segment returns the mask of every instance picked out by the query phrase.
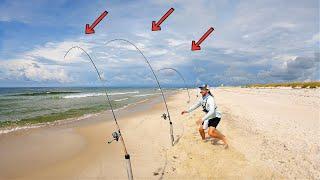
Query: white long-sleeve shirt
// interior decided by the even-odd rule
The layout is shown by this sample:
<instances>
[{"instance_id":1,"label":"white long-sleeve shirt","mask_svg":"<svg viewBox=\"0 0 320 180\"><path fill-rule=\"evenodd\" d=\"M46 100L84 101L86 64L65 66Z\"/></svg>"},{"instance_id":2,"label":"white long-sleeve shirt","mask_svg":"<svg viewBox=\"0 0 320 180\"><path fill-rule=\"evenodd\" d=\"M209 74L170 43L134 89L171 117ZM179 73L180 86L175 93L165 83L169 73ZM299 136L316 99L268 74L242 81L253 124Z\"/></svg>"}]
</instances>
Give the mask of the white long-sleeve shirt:
<instances>
[{"instance_id":1,"label":"white long-sleeve shirt","mask_svg":"<svg viewBox=\"0 0 320 180\"><path fill-rule=\"evenodd\" d=\"M205 108L207 112L205 116L202 119L202 121L204 122L204 126L205 128L205 124L209 122L207 121L216 117L221 118L221 113L217 110L217 106L216 105L213 97L209 95L205 95L207 96L201 98L198 102L191 107L189 108L188 112L191 112L201 106Z\"/></svg>"}]
</instances>

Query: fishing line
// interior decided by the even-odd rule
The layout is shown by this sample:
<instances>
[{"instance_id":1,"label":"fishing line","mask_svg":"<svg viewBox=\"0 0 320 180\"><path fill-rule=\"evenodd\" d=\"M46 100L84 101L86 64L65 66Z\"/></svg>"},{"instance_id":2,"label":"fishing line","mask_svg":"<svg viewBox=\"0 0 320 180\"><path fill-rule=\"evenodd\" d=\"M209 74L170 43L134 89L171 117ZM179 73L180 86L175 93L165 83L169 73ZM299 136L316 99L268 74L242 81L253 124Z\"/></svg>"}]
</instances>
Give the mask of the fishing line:
<instances>
[{"instance_id":1,"label":"fishing line","mask_svg":"<svg viewBox=\"0 0 320 180\"><path fill-rule=\"evenodd\" d=\"M131 180L133 179L132 169L131 165L130 156L127 151L127 149L125 145L124 139L121 133L120 127L118 123L117 119L115 115L114 110L111 103L110 98L108 94L107 87L103 84L104 81L96 65L93 60L87 52L82 48L78 46L74 46L68 50L64 56L64 60L71 50L75 49L79 49L84 53L86 54L93 66L99 78L103 85L107 100L112 112L113 118L117 127L117 131L116 131L112 133L113 139L113 140L108 142L109 144L113 141L116 140L117 142L120 138L125 156L125 160L127 164L127 171L128 179Z\"/></svg>"},{"instance_id":2,"label":"fishing line","mask_svg":"<svg viewBox=\"0 0 320 180\"><path fill-rule=\"evenodd\" d=\"M181 73L177 70L173 68L160 68L162 69L158 69L157 72L159 72L163 70L172 70L174 71L180 76L184 83L185 87L187 91L189 100L186 102L189 103L190 101L190 97L189 90L188 88L185 80ZM177 137L175 141L175 144L177 144L180 140L182 137L184 133L184 125L183 123L181 124L182 128L182 132L179 136L178 134Z\"/></svg>"},{"instance_id":3,"label":"fishing line","mask_svg":"<svg viewBox=\"0 0 320 180\"><path fill-rule=\"evenodd\" d=\"M189 103L190 102L190 98L189 89L188 88L185 80L181 73L177 70L173 68L162 68L156 71L159 71L157 72L164 70L172 70L176 72L181 78L184 82L185 87L187 90L189 100L186 102Z\"/></svg>"},{"instance_id":4,"label":"fishing line","mask_svg":"<svg viewBox=\"0 0 320 180\"><path fill-rule=\"evenodd\" d=\"M196 92L196 96L198 99L200 91L198 89L199 85L198 87L199 83L197 82L195 82Z\"/></svg>"},{"instance_id":5,"label":"fishing line","mask_svg":"<svg viewBox=\"0 0 320 180\"><path fill-rule=\"evenodd\" d=\"M167 104L166 99L164 95L163 91L159 82L158 78L155 73L151 65L146 57L142 52L136 45L129 41L128 40L119 38L120 39L113 39L105 43L107 44L104 45L107 45L111 43L116 41L120 41L125 42L131 45L141 54L151 71L157 83L158 87L159 88L161 92L162 98L164 102L167 114L165 112L161 117L166 120L167 119L169 120L170 130L171 144L173 147L175 143L174 142L173 130L173 126L170 115Z\"/></svg>"}]
</instances>

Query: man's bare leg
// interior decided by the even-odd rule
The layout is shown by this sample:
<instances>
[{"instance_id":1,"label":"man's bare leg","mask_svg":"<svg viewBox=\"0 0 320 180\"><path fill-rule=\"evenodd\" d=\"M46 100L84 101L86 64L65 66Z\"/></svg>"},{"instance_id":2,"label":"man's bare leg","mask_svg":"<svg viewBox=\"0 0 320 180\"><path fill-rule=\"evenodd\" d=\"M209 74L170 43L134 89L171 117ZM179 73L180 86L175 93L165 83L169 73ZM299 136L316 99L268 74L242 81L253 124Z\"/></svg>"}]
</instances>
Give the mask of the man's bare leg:
<instances>
[{"instance_id":1,"label":"man's bare leg","mask_svg":"<svg viewBox=\"0 0 320 180\"><path fill-rule=\"evenodd\" d=\"M205 132L203 128L202 127L201 125L199 128L199 132L201 136L202 140L205 140Z\"/></svg>"},{"instance_id":2,"label":"man's bare leg","mask_svg":"<svg viewBox=\"0 0 320 180\"><path fill-rule=\"evenodd\" d=\"M209 131L208 132L209 136L211 136L211 137L219 139L223 141L225 145L225 148L228 148L228 144L225 136L215 128L213 127L209 127Z\"/></svg>"}]
</instances>

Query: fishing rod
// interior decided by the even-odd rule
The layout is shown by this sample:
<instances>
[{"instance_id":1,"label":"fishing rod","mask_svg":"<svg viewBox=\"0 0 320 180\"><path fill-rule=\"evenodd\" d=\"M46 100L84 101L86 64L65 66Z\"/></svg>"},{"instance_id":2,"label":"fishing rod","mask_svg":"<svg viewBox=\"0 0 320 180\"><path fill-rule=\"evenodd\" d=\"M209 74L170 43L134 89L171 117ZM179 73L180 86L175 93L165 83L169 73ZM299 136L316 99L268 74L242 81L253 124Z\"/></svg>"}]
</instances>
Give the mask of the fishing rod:
<instances>
[{"instance_id":1,"label":"fishing rod","mask_svg":"<svg viewBox=\"0 0 320 180\"><path fill-rule=\"evenodd\" d=\"M156 71L159 71L157 72L164 70L172 70L176 72L182 79L184 82L185 87L187 90L189 100L186 102L189 103L190 102L190 98L189 89L188 88L185 80L181 73L177 70L173 68L162 68Z\"/></svg>"},{"instance_id":2,"label":"fishing rod","mask_svg":"<svg viewBox=\"0 0 320 180\"><path fill-rule=\"evenodd\" d=\"M112 135L113 139L107 143L109 144L115 140L117 141L120 139L125 156L125 160L127 165L127 172L128 178L129 180L133 180L133 176L130 158L130 156L127 150L124 140L123 136L121 133L120 127L119 125L112 106L110 98L108 94L107 88L103 83L104 89L109 106L110 106L113 117L114 120L117 127L117 131L113 132ZM90 56L84 49L78 46L74 46L68 50L64 56L64 60L71 50L75 49L79 49L84 53L86 54L93 66L101 82L104 82L98 69L92 58Z\"/></svg>"},{"instance_id":3,"label":"fishing rod","mask_svg":"<svg viewBox=\"0 0 320 180\"><path fill-rule=\"evenodd\" d=\"M165 96L164 95L164 94L158 79L151 65L146 57L142 52L136 45L129 41L125 39L114 39L109 41L104 45L107 45L111 43L116 41L120 41L125 42L131 45L141 54L151 71L157 83L159 89L160 89L163 101L164 102L167 114L165 113L161 116L164 120L168 119L169 120L170 130L171 144L173 147L175 143L174 142L173 130L173 126L169 112Z\"/></svg>"},{"instance_id":4,"label":"fishing rod","mask_svg":"<svg viewBox=\"0 0 320 180\"><path fill-rule=\"evenodd\" d=\"M200 84L196 82L195 85L196 89L197 87L196 92L196 97L199 97L199 94L198 91L199 93L198 88L199 87L198 84Z\"/></svg>"}]
</instances>

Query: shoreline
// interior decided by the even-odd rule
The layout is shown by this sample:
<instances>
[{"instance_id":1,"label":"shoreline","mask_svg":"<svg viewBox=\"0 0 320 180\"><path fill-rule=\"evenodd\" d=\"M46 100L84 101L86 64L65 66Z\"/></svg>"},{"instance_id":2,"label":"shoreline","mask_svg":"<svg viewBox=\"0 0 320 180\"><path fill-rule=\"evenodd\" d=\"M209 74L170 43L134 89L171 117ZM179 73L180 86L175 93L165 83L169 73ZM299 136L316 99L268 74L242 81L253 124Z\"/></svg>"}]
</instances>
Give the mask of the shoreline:
<instances>
[{"instance_id":1,"label":"shoreline","mask_svg":"<svg viewBox=\"0 0 320 180\"><path fill-rule=\"evenodd\" d=\"M51 122L54 122L59 120L81 118L86 115L102 112L110 109L109 104L105 102L105 94L100 91L103 89L83 88L66 88L62 87L60 88L46 88L42 89L32 88L22 88L22 90L13 89L12 91L0 88L0 105L1 109L0 118L0 133L4 128L6 132L10 129L25 129L23 126L37 125L42 126ZM111 102L114 109L119 109L131 104L135 104L141 100L153 98L160 93L153 88L140 88L112 89L111 87L109 94L112 101ZM176 89L164 89L168 92L178 90Z\"/></svg>"},{"instance_id":2,"label":"shoreline","mask_svg":"<svg viewBox=\"0 0 320 180\"><path fill-rule=\"evenodd\" d=\"M70 162L75 156L79 156L84 150L89 149L89 142L95 142L98 140L90 138L90 134L95 134L95 132L87 133L83 133L83 130L91 129L87 127L98 127L105 136L102 140L100 137L99 147L103 149L106 144L106 140L111 138L111 131L115 130L114 124L111 113L111 109L103 112L93 114L80 120L72 118L58 122L47 124L43 126L34 128L22 129L4 134L0 134L0 148L2 152L0 156L2 161L8 163L0 163L0 179L5 178L5 179L18 178L27 179L35 174L38 176L42 170L45 171L43 167L49 167L50 171L52 171L52 167L58 162ZM129 116L135 116L149 110L149 109L158 104L162 104L162 99L158 95L141 101L130 104L114 111L120 124ZM23 145L27 148L22 152L20 152L18 147ZM38 161L35 165L27 164L31 161ZM50 175L50 178L54 179L59 176L54 176ZM33 172L38 168L43 169L40 171ZM173 94L165 97L169 99ZM103 129L99 127L103 125ZM94 143L94 147L98 144ZM16 166L16 162L20 162Z\"/></svg>"},{"instance_id":3,"label":"shoreline","mask_svg":"<svg viewBox=\"0 0 320 180\"><path fill-rule=\"evenodd\" d=\"M112 109L107 109L109 110L104 110L97 112L90 113L86 113L80 116L78 116L62 119L40 123L34 123L28 124L28 122L22 125L18 125L10 126L11 125L5 126L0 128L0 136L4 134L11 133L16 131L32 129L39 128L54 126L62 125L64 124L75 123L78 121L82 121L88 119L93 116L97 116L104 113L110 113ZM155 96L129 104L125 105L122 107L115 109L114 108L114 112L120 111L124 109L136 106L138 106L144 102L153 101L153 99L159 99L158 95L155 95ZM2 122L0 123L5 123L6 121ZM178 92L173 92L176 93Z\"/></svg>"},{"instance_id":4,"label":"shoreline","mask_svg":"<svg viewBox=\"0 0 320 180\"><path fill-rule=\"evenodd\" d=\"M230 145L226 151L220 144L213 139L203 142L199 136L195 121L204 115L200 109L181 117L180 112L188 107L196 101L195 90L191 90L191 104L186 103L187 92L181 91L167 98L174 129L175 145L171 146L168 121L162 119L161 115L166 110L160 100L153 103L141 103L146 107L139 109L135 106L129 114L121 113L119 121L128 151L130 155L135 179L177 179L182 178L205 179L289 179L300 178L315 179L319 178L320 147L317 135L318 121L320 115L317 110L320 106L318 91L303 91L238 88L218 88L213 90L219 109L222 113L222 119L217 128L228 137ZM0 178L35 179L127 179L124 157L120 142L105 143L111 139L111 133L116 129L113 121L104 121L108 117L104 115L90 117L90 123L86 122L46 128L40 128L28 131L23 131L11 134L4 138L0 136L0 145L2 150L0 166ZM303 134L306 138L302 138L296 132Z\"/></svg>"}]
</instances>

